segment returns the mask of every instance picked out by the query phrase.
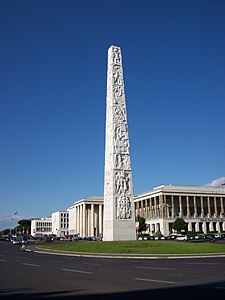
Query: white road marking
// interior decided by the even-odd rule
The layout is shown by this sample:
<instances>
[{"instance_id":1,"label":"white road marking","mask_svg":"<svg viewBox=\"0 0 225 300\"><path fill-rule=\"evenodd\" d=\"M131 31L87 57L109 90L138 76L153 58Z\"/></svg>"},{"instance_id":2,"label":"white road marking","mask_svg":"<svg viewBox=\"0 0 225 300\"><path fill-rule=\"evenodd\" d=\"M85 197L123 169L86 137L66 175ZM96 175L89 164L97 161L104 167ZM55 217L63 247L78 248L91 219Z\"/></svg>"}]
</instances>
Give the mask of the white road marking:
<instances>
[{"instance_id":1,"label":"white road marking","mask_svg":"<svg viewBox=\"0 0 225 300\"><path fill-rule=\"evenodd\" d=\"M143 281L151 282L164 283L170 284L174 284L177 282L168 281L156 280L152 279L140 278L133 278L134 280Z\"/></svg>"},{"instance_id":2,"label":"white road marking","mask_svg":"<svg viewBox=\"0 0 225 300\"><path fill-rule=\"evenodd\" d=\"M165 268L151 267L143 267L139 266L141 267L137 266L136 267L136 268L141 269L145 269L160 270L173 271L177 270L173 268Z\"/></svg>"},{"instance_id":3,"label":"white road marking","mask_svg":"<svg viewBox=\"0 0 225 300\"><path fill-rule=\"evenodd\" d=\"M84 265L89 265L98 266L102 266L102 264L94 263L84 263Z\"/></svg>"},{"instance_id":4,"label":"white road marking","mask_svg":"<svg viewBox=\"0 0 225 300\"><path fill-rule=\"evenodd\" d=\"M73 272L77 273L90 274L95 274L93 272L81 271L81 270L67 269L60 269L63 271Z\"/></svg>"},{"instance_id":5,"label":"white road marking","mask_svg":"<svg viewBox=\"0 0 225 300\"><path fill-rule=\"evenodd\" d=\"M21 263L24 265L36 267L40 267L40 265L33 264L25 263Z\"/></svg>"},{"instance_id":6,"label":"white road marking","mask_svg":"<svg viewBox=\"0 0 225 300\"><path fill-rule=\"evenodd\" d=\"M199 262L190 262L185 264L194 265L219 265L219 263L207 263L201 262L203 263Z\"/></svg>"},{"instance_id":7,"label":"white road marking","mask_svg":"<svg viewBox=\"0 0 225 300\"><path fill-rule=\"evenodd\" d=\"M225 291L225 287L221 286L216 286L213 288L220 289L224 289Z\"/></svg>"},{"instance_id":8,"label":"white road marking","mask_svg":"<svg viewBox=\"0 0 225 300\"><path fill-rule=\"evenodd\" d=\"M4 260L0 259L0 262L6 262L6 260Z\"/></svg>"}]
</instances>

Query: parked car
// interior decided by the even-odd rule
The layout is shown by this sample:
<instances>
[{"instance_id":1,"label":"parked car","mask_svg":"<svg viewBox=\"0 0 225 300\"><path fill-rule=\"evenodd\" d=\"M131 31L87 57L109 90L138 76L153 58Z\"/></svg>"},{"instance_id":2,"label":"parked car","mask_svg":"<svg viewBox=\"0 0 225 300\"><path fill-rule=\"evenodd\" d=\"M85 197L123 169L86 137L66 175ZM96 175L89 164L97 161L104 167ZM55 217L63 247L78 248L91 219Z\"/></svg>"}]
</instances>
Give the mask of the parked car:
<instances>
[{"instance_id":1,"label":"parked car","mask_svg":"<svg viewBox=\"0 0 225 300\"><path fill-rule=\"evenodd\" d=\"M178 235L170 235L165 238L168 240L175 240L177 236Z\"/></svg>"},{"instance_id":2,"label":"parked car","mask_svg":"<svg viewBox=\"0 0 225 300\"><path fill-rule=\"evenodd\" d=\"M176 239L176 240L181 241L187 241L188 237L187 239L187 235L179 235L181 236L177 236Z\"/></svg>"},{"instance_id":3,"label":"parked car","mask_svg":"<svg viewBox=\"0 0 225 300\"><path fill-rule=\"evenodd\" d=\"M208 234L206 237L207 239L211 241L215 241L216 237L214 234Z\"/></svg>"},{"instance_id":4,"label":"parked car","mask_svg":"<svg viewBox=\"0 0 225 300\"><path fill-rule=\"evenodd\" d=\"M83 240L88 241L94 241L96 240L92 238L94 237L84 237Z\"/></svg>"}]
</instances>

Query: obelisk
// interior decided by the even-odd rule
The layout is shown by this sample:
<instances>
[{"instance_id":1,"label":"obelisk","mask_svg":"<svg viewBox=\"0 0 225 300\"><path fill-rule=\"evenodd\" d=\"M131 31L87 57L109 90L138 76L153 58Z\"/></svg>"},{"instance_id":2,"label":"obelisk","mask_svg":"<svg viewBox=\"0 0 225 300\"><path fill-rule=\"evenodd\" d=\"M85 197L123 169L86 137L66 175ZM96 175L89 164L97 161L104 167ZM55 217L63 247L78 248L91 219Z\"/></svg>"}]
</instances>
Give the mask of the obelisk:
<instances>
[{"instance_id":1,"label":"obelisk","mask_svg":"<svg viewBox=\"0 0 225 300\"><path fill-rule=\"evenodd\" d=\"M105 155L105 167L104 190L104 217L103 240L108 241L133 240L136 239L135 219L133 195L132 176L130 158L130 151L128 131L127 116L125 98L123 73L122 64L122 59L120 47L115 46L111 46L108 50L107 90L106 105L106 122Z\"/></svg>"}]
</instances>

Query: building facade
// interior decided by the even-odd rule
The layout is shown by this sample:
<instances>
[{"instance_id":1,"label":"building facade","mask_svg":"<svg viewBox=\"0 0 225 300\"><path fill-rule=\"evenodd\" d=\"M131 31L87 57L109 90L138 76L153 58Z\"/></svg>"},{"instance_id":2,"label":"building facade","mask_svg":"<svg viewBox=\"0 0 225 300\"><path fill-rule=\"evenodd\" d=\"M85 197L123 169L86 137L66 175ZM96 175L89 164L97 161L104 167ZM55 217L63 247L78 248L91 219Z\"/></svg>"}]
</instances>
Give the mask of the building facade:
<instances>
[{"instance_id":1,"label":"building facade","mask_svg":"<svg viewBox=\"0 0 225 300\"><path fill-rule=\"evenodd\" d=\"M211 231L219 231L217 232L225 231L225 218L224 214L225 200L225 193L223 188L204 187L182 186L162 185L146 193L141 194L135 197L135 214L145 218L148 226L148 233L153 234L160 231L164 235L169 235L172 231L172 226L177 217L182 218L188 225L188 231L202 232L207 233Z\"/></svg>"},{"instance_id":2,"label":"building facade","mask_svg":"<svg viewBox=\"0 0 225 300\"><path fill-rule=\"evenodd\" d=\"M162 185L154 188L147 192L134 196L135 216L137 221L138 215L146 219L147 229L147 233L153 235L159 231L166 236L172 233L172 226L177 217L183 218L187 225L188 231L202 232L207 233L211 231L225 232L225 216L224 212L225 204L225 192L224 188L185 186ZM31 222L31 235L35 237L41 237L53 234L59 237L70 235L76 235L80 237L103 237L104 205L103 197L96 196L82 199L76 202L65 211L59 211L52 214L52 218L47 218L33 219Z\"/></svg>"},{"instance_id":3,"label":"building facade","mask_svg":"<svg viewBox=\"0 0 225 300\"><path fill-rule=\"evenodd\" d=\"M148 227L146 232L153 235L159 231L166 236L172 233L172 226L177 217L182 217L187 224L189 231L202 232L207 233L211 231L215 231L220 232L225 231L225 217L224 213L225 201L225 192L223 188L204 187L182 186L162 185L153 189L148 192L134 196L135 212L136 220L138 215L145 218ZM104 210L103 197L90 197L78 201L68 209L69 213L69 234L75 234L81 237L94 236L100 236L104 235L103 228L103 212Z\"/></svg>"},{"instance_id":4,"label":"building facade","mask_svg":"<svg viewBox=\"0 0 225 300\"><path fill-rule=\"evenodd\" d=\"M52 219L48 217L47 218L33 219L31 221L31 234L32 236L37 238L51 235L52 233Z\"/></svg>"},{"instance_id":5,"label":"building facade","mask_svg":"<svg viewBox=\"0 0 225 300\"><path fill-rule=\"evenodd\" d=\"M93 196L95 197L85 198L80 200L76 202L72 206L68 208L69 216L69 235L77 235L81 237L87 237L102 236L103 232L103 197Z\"/></svg>"},{"instance_id":6,"label":"building facade","mask_svg":"<svg viewBox=\"0 0 225 300\"><path fill-rule=\"evenodd\" d=\"M58 237L63 237L68 235L69 233L69 212L67 211L58 211L53 213L52 214L52 233Z\"/></svg>"}]
</instances>

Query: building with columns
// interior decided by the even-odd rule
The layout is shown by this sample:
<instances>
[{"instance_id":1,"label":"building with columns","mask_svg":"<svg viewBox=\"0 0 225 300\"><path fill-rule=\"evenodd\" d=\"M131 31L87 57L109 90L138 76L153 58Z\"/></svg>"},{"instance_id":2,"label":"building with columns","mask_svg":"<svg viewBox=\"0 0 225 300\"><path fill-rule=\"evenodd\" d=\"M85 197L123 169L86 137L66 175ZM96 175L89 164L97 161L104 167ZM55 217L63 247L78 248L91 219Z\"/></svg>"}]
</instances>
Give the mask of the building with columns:
<instances>
[{"instance_id":1,"label":"building with columns","mask_svg":"<svg viewBox=\"0 0 225 300\"><path fill-rule=\"evenodd\" d=\"M102 236L103 232L103 197L93 196L95 197L85 198L80 200L76 202L72 206L68 208L69 216L69 235L77 235L81 237L94 236Z\"/></svg>"},{"instance_id":2,"label":"building with columns","mask_svg":"<svg viewBox=\"0 0 225 300\"><path fill-rule=\"evenodd\" d=\"M147 192L134 196L135 212L136 219L138 215L145 217L148 227L147 232L152 235L159 231L164 235L169 235L172 231L173 222L179 217L183 218L188 225L188 231L202 231L207 234L210 231L216 231L220 232L225 231L225 217L224 213L225 201L225 192L223 188L186 186L161 185ZM72 206L68 208L69 214L69 234L76 234L81 237L92 236L102 236L103 232L103 212L104 210L103 197L91 197L79 200Z\"/></svg>"},{"instance_id":3,"label":"building with columns","mask_svg":"<svg viewBox=\"0 0 225 300\"><path fill-rule=\"evenodd\" d=\"M148 226L148 233L153 234L159 231L164 235L169 235L172 231L172 226L177 217L183 218L188 225L188 231L202 231L207 234L210 231L219 231L217 232L225 231L225 218L224 214L225 200L225 192L223 188L208 187L184 186L162 185L155 188L149 192L143 193L135 197L135 215L138 216L144 217Z\"/></svg>"}]
</instances>

